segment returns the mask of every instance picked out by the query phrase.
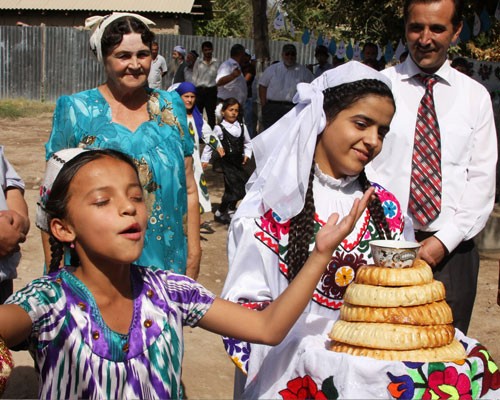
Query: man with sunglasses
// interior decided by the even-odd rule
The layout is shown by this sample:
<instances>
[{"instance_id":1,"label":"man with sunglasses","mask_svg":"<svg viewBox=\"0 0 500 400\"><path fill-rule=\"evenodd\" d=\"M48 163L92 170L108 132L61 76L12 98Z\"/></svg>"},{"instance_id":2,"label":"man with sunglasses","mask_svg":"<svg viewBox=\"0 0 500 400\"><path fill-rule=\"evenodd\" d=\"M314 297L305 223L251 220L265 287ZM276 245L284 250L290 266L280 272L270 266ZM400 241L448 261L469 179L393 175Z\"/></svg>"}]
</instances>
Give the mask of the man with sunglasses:
<instances>
[{"instance_id":1,"label":"man with sunglasses","mask_svg":"<svg viewBox=\"0 0 500 400\"><path fill-rule=\"evenodd\" d=\"M259 97L262 109L262 131L266 129L274 123L294 107L292 100L296 92L296 87L298 83L303 82L309 83L314 79L314 75L304 66L297 63L297 52L296 47L292 44L285 44L282 49L281 57L282 61L270 65L262 74L259 81Z\"/></svg>"}]
</instances>

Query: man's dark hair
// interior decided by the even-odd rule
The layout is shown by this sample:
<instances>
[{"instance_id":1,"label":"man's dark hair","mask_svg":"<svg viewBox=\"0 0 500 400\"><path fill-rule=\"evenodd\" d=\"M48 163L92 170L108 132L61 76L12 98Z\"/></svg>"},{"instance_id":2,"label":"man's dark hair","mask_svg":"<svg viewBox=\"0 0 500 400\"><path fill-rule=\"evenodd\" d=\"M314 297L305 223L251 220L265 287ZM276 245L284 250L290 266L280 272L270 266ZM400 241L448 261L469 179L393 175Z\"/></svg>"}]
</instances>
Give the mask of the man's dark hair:
<instances>
[{"instance_id":1,"label":"man's dark hair","mask_svg":"<svg viewBox=\"0 0 500 400\"><path fill-rule=\"evenodd\" d=\"M230 50L230 55L231 57L240 55L245 53L245 48L243 45L239 44L236 44L232 46Z\"/></svg>"},{"instance_id":2,"label":"man's dark hair","mask_svg":"<svg viewBox=\"0 0 500 400\"><path fill-rule=\"evenodd\" d=\"M204 48L208 48L213 49L213 43L210 41L204 41L201 45L202 50Z\"/></svg>"},{"instance_id":3,"label":"man's dark hair","mask_svg":"<svg viewBox=\"0 0 500 400\"><path fill-rule=\"evenodd\" d=\"M451 21L455 28L463 21L464 1L462 0L454 0L454 14ZM427 4L444 1L442 0L405 0L403 12L405 23L408 19L409 13L409 8L413 5L419 3Z\"/></svg>"}]
</instances>

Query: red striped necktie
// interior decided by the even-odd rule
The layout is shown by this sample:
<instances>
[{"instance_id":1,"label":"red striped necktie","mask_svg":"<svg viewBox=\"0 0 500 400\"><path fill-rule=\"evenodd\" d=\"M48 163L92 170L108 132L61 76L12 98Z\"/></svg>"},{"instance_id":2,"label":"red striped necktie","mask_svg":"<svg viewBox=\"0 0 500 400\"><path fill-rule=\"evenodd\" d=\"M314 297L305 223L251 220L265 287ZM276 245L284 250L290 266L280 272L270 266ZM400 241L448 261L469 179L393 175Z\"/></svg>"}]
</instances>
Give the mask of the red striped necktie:
<instances>
[{"instance_id":1,"label":"red striped necktie","mask_svg":"<svg viewBox=\"0 0 500 400\"><path fill-rule=\"evenodd\" d=\"M433 75L417 75L416 77L425 84L426 89L425 93L421 100L418 110L414 141L411 181L410 187L409 210L417 221L422 225L426 225L436 219L440 213L441 209L441 191L442 187L441 178L441 156L440 133L439 126L434 105L433 90L433 86L438 80L437 76Z\"/></svg>"}]
</instances>

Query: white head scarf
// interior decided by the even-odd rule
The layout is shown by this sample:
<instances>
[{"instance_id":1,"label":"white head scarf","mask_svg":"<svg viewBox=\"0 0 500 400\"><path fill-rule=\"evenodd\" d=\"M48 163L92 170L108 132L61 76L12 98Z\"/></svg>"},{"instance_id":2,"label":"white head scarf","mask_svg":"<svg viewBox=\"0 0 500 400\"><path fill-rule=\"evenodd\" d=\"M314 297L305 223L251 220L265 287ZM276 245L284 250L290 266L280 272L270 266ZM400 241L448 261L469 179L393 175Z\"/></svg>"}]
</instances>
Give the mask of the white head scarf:
<instances>
[{"instance_id":1,"label":"white head scarf","mask_svg":"<svg viewBox=\"0 0 500 400\"><path fill-rule=\"evenodd\" d=\"M390 88L392 87L389 79L379 72L357 61L352 61L325 72L310 83L299 83L293 101L297 105L273 125L252 140L252 145L256 163L256 168L247 185L247 193L232 220L242 217L255 218L262 215L271 208L275 214L275 218L284 221L288 220L298 214L304 206L311 167L318 135L323 132L326 125L326 118L323 108L323 93L325 89L364 79L375 79L384 83Z\"/></svg>"},{"instance_id":2,"label":"white head scarf","mask_svg":"<svg viewBox=\"0 0 500 400\"><path fill-rule=\"evenodd\" d=\"M101 46L101 40L106 27L119 18L128 16L133 17L141 21L147 26L156 24L154 22L140 15L132 13L126 13L112 12L114 13L104 16L94 16L90 17L85 20L85 27L94 30L89 40L90 46L92 50L96 56L99 62L103 62L103 56Z\"/></svg>"},{"instance_id":3,"label":"white head scarf","mask_svg":"<svg viewBox=\"0 0 500 400\"><path fill-rule=\"evenodd\" d=\"M87 151L87 149L81 148L69 148L58 151L52 155L47 162L44 180L40 189L40 197L37 203L36 218L35 222L37 227L46 232L49 232L49 217L46 211L46 204L51 192L53 184L59 173L64 165L75 157L83 152Z\"/></svg>"}]
</instances>

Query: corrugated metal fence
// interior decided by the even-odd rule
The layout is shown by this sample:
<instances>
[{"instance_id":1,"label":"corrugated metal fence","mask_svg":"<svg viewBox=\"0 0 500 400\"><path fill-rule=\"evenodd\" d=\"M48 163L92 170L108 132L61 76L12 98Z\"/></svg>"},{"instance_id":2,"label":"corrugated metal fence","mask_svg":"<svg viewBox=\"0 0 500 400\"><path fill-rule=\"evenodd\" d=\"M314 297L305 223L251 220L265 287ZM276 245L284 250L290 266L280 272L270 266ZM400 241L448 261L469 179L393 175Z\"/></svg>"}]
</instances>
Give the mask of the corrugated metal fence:
<instances>
[{"instance_id":1,"label":"corrugated metal fence","mask_svg":"<svg viewBox=\"0 0 500 400\"><path fill-rule=\"evenodd\" d=\"M105 80L103 68L97 61L88 47L89 31L66 27L30 27L0 26L0 99L20 97L33 100L55 101L60 95L72 93L95 87ZM201 43L206 40L213 41L215 57L222 61L228 58L231 46L238 42L253 52L253 41L249 39L203 37L197 36L157 34L161 54L168 60L171 51L175 45L182 45L188 50L194 49L201 53ZM298 61L302 63L313 62L314 47L295 42L298 52ZM271 61L280 59L281 49L285 41L270 42Z\"/></svg>"}]
</instances>

